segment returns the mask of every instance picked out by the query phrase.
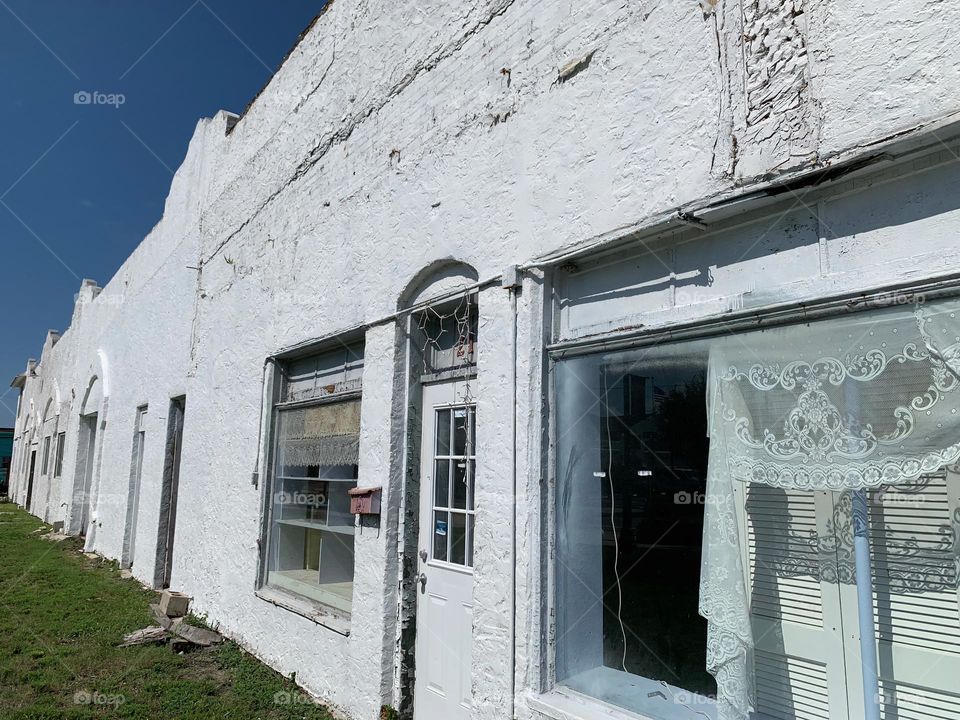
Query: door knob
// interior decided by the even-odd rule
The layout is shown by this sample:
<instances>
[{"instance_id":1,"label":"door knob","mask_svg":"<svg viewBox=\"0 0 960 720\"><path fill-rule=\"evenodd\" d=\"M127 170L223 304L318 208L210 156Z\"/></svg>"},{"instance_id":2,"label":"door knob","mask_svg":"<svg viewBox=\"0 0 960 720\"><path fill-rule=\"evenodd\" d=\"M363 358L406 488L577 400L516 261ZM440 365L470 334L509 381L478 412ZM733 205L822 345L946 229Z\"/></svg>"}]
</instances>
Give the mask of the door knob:
<instances>
[{"instance_id":1,"label":"door knob","mask_svg":"<svg viewBox=\"0 0 960 720\"><path fill-rule=\"evenodd\" d=\"M422 594L425 593L426 585L427 581L427 577L425 573L421 572L416 580L420 583L420 590Z\"/></svg>"},{"instance_id":2,"label":"door knob","mask_svg":"<svg viewBox=\"0 0 960 720\"><path fill-rule=\"evenodd\" d=\"M421 549L419 552L419 556L421 560L421 561L426 562L428 557L428 551L425 549Z\"/></svg>"}]
</instances>

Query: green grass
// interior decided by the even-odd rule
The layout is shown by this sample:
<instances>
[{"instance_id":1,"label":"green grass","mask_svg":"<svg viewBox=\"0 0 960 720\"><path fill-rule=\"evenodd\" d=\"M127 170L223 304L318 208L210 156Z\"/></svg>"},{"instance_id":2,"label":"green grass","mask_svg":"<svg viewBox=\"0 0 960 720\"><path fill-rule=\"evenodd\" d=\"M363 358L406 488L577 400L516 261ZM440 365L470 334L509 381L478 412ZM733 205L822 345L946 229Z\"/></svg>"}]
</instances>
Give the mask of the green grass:
<instances>
[{"instance_id":1,"label":"green grass","mask_svg":"<svg viewBox=\"0 0 960 720\"><path fill-rule=\"evenodd\" d=\"M330 720L331 716L320 707L310 703L294 683L276 673L229 641L217 647L176 654L166 645L117 648L123 635L153 623L148 606L157 596L133 580L120 578L116 563L84 557L75 539L54 543L40 538L49 528L12 504L0 504L0 716L6 720L70 720L76 718L180 718L189 719Z\"/></svg>"}]
</instances>

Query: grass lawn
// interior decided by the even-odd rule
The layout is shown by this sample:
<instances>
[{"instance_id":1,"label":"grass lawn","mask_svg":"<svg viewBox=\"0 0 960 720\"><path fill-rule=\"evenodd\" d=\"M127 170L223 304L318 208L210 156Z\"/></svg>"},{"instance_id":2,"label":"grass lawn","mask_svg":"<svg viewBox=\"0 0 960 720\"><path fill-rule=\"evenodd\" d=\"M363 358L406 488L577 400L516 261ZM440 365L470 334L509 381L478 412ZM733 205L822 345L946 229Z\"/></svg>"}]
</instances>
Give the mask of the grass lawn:
<instances>
[{"instance_id":1,"label":"grass lawn","mask_svg":"<svg viewBox=\"0 0 960 720\"><path fill-rule=\"evenodd\" d=\"M330 720L331 716L297 690L296 686L230 642L217 647L176 654L166 645L117 648L124 634L153 623L148 606L157 596L131 579L121 579L115 562L89 559L80 552L80 544L72 539L57 543L41 539L47 527L11 503L0 504L0 715L4 720L27 719L68 720L74 718L182 718L204 720L225 718L277 720Z\"/></svg>"}]
</instances>

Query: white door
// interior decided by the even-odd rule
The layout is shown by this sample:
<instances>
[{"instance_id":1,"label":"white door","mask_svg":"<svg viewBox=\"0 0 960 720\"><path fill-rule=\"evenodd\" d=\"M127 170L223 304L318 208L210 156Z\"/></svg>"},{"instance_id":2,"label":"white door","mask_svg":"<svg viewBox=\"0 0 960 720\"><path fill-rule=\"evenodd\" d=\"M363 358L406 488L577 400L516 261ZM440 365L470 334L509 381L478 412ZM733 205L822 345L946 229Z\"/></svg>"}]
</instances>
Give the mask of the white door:
<instances>
[{"instance_id":1,"label":"white door","mask_svg":"<svg viewBox=\"0 0 960 720\"><path fill-rule=\"evenodd\" d=\"M473 554L475 451L475 407L466 397L464 384L447 383L424 387L421 455L419 575L417 621L415 700L414 711L416 720L457 720L470 718L473 585Z\"/></svg>"}]
</instances>

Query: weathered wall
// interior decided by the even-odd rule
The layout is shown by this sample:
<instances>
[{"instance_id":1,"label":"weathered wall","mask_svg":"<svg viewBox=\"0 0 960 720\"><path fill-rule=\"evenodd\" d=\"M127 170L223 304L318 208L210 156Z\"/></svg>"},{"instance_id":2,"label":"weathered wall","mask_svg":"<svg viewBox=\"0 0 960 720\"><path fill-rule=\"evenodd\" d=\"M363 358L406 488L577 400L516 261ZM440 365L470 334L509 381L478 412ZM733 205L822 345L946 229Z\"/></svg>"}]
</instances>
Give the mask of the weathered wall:
<instances>
[{"instance_id":1,"label":"weathered wall","mask_svg":"<svg viewBox=\"0 0 960 720\"><path fill-rule=\"evenodd\" d=\"M544 253L887 137L955 111L960 48L947 40L960 10L943 3L844 4L813 0L720 2L531 2L524 0L404 3L340 0L327 10L230 134L225 114L200 123L159 224L100 294L85 286L70 329L44 351L36 377L28 378L20 422L39 416L59 387L59 426L68 432L64 477L46 486L32 510L50 520L71 517L80 405L93 375L105 386L92 548L110 557L120 557L136 407L150 405L134 574L152 580L166 414L171 396L187 395L173 584L195 597L196 609L281 671L357 718L375 718L382 703L394 703L398 516L404 399L395 381L404 358L392 323L367 332L360 483L386 487L383 528L357 537L356 599L349 637L255 597L261 490L250 481L257 453L263 360L284 347L374 321L395 311L402 292L424 267L451 257L473 266L482 280ZM777 297L807 298L869 281L880 284L924 272L889 228L915 221L924 254L940 253L956 223L950 198L929 190L890 215L907 191L889 184L864 200L811 197L793 206L773 230L765 219L693 242L696 230L669 237L657 257L604 259L605 270L560 279L570 303L559 316L565 336L707 314L732 303L767 303ZM479 376L481 465L478 496L475 700L478 718L506 717L509 698L510 459L503 449L509 438L510 316L506 291L488 288L479 296L482 319ZM540 686L542 669L541 558L543 354L545 303L540 278L527 277L520 300L518 371L519 458L518 685L521 694ZM815 220L812 202L822 202L827 213ZM956 169L942 168L943 182L952 183Z\"/></svg>"}]
</instances>

